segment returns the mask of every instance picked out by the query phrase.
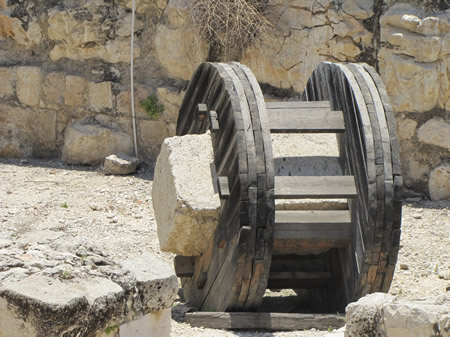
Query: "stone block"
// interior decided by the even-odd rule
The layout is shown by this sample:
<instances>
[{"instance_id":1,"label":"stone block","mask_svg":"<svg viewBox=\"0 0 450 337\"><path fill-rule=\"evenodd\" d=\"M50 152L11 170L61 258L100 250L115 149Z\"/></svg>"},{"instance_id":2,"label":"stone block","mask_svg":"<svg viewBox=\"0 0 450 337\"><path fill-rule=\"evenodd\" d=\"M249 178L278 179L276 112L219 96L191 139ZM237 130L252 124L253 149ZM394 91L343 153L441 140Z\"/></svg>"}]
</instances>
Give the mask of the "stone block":
<instances>
[{"instance_id":1,"label":"stone block","mask_svg":"<svg viewBox=\"0 0 450 337\"><path fill-rule=\"evenodd\" d=\"M98 83L90 82L89 85L89 89L88 100L90 109L97 112L107 109L111 109L113 107L111 86L111 82L102 82Z\"/></svg>"},{"instance_id":2,"label":"stone block","mask_svg":"<svg viewBox=\"0 0 450 337\"><path fill-rule=\"evenodd\" d=\"M115 153L122 153L128 155L132 155L133 151L133 143L131 135L127 135L119 130L99 123L94 120L88 119L83 119L71 123L66 129L64 136L63 159L66 162L72 164L82 164L97 165L103 162L106 157Z\"/></svg>"},{"instance_id":3,"label":"stone block","mask_svg":"<svg viewBox=\"0 0 450 337\"><path fill-rule=\"evenodd\" d=\"M394 301L384 304L382 308L383 320L385 332L385 336L390 337L410 337L433 336L449 336L449 326L450 320L449 301L444 294L443 299L438 298L434 299L413 301Z\"/></svg>"},{"instance_id":4,"label":"stone block","mask_svg":"<svg viewBox=\"0 0 450 337\"><path fill-rule=\"evenodd\" d=\"M137 158L131 157L122 154L114 155L107 156L105 159L103 170L105 174L110 175L108 174L115 175L125 175L130 174L135 172L139 162Z\"/></svg>"},{"instance_id":5,"label":"stone block","mask_svg":"<svg viewBox=\"0 0 450 337\"><path fill-rule=\"evenodd\" d=\"M408 301L397 299L390 295L379 293L375 293L366 296L353 303L349 304L346 309L346 326L345 337L411 337L434 336L448 336L450 318L449 309L449 298L445 295L425 300L420 300Z\"/></svg>"},{"instance_id":6,"label":"stone block","mask_svg":"<svg viewBox=\"0 0 450 337\"><path fill-rule=\"evenodd\" d=\"M171 308L178 292L178 282L172 268L149 253L121 262L106 258L107 254L85 238L75 237L71 235L37 230L27 238L22 235L18 241L9 241L9 250L0 251L0 262L7 261L17 264L19 260L26 272L20 273L14 272L12 265L3 263L2 276L9 275L0 285L0 336L5 337L37 337L46 336L53 337L65 335L69 332L71 336L94 336L105 337L110 335L126 337L135 336L170 336L170 324ZM94 256L103 262L102 266L96 269L95 276L87 271L85 262ZM11 251L21 255L26 255L28 259L11 258ZM33 245L32 253L24 254L24 248ZM80 259L82 253L84 258Z\"/></svg>"},{"instance_id":7,"label":"stone block","mask_svg":"<svg viewBox=\"0 0 450 337\"><path fill-rule=\"evenodd\" d=\"M83 78L79 76L67 75L65 81L65 86L64 101L65 105L73 107L80 107L85 105L85 90L87 81Z\"/></svg>"},{"instance_id":8,"label":"stone block","mask_svg":"<svg viewBox=\"0 0 450 337\"><path fill-rule=\"evenodd\" d=\"M345 337L376 337L385 336L381 326L382 316L380 312L383 305L393 300L393 296L381 293L373 293L364 297L353 303L350 303L346 308L346 326Z\"/></svg>"},{"instance_id":9,"label":"stone block","mask_svg":"<svg viewBox=\"0 0 450 337\"><path fill-rule=\"evenodd\" d=\"M183 97L183 94L172 88L160 87L157 90L157 96L159 100L164 106L163 118L166 123L172 124L176 124L178 116L179 109L181 105ZM173 136L175 135L170 135Z\"/></svg>"},{"instance_id":10,"label":"stone block","mask_svg":"<svg viewBox=\"0 0 450 337\"><path fill-rule=\"evenodd\" d=\"M198 65L206 60L208 56L208 44L200 37L196 28L189 24L187 10L179 8L170 2L166 9L169 19L169 24L158 24L155 39L155 50L157 59L170 75L173 77L189 80L192 74ZM182 62L179 60L185 60Z\"/></svg>"},{"instance_id":11,"label":"stone block","mask_svg":"<svg viewBox=\"0 0 450 337\"><path fill-rule=\"evenodd\" d=\"M220 200L218 193L215 193L211 174L210 165L213 161L213 157L211 139L209 134L203 134L169 138L164 141L155 169L155 176L152 191L152 198L161 250L167 251L186 256L198 256L204 252L215 230L219 216Z\"/></svg>"},{"instance_id":12,"label":"stone block","mask_svg":"<svg viewBox=\"0 0 450 337\"><path fill-rule=\"evenodd\" d=\"M441 147L450 151L450 123L447 122L440 118L433 118L421 126L417 132L417 136L420 142L436 146Z\"/></svg>"},{"instance_id":13,"label":"stone block","mask_svg":"<svg viewBox=\"0 0 450 337\"><path fill-rule=\"evenodd\" d=\"M27 66L25 67L18 67L16 77L17 75L17 95L19 99L22 104L32 106L36 106L39 104L41 96L42 78L41 69L38 67L31 67Z\"/></svg>"},{"instance_id":14,"label":"stone block","mask_svg":"<svg viewBox=\"0 0 450 337\"><path fill-rule=\"evenodd\" d=\"M443 200L450 199L450 165L442 165L435 168L431 171L429 180L428 185L430 197L433 200Z\"/></svg>"},{"instance_id":15,"label":"stone block","mask_svg":"<svg viewBox=\"0 0 450 337\"><path fill-rule=\"evenodd\" d=\"M138 142L140 145L140 152L144 157L152 160L156 159L159 153L163 142L169 135L168 130L164 121L159 119L157 120L139 120L138 127Z\"/></svg>"},{"instance_id":16,"label":"stone block","mask_svg":"<svg viewBox=\"0 0 450 337\"><path fill-rule=\"evenodd\" d=\"M398 120L398 129L397 131L398 137L400 141L407 140L414 136L416 131L417 123L417 122L411 119L405 118L406 119L402 119Z\"/></svg>"},{"instance_id":17,"label":"stone block","mask_svg":"<svg viewBox=\"0 0 450 337\"><path fill-rule=\"evenodd\" d=\"M64 104L64 97L65 77L64 73L56 72L51 73L47 74L43 87L42 99L42 103L44 107L56 109Z\"/></svg>"},{"instance_id":18,"label":"stone block","mask_svg":"<svg viewBox=\"0 0 450 337\"><path fill-rule=\"evenodd\" d=\"M13 80L13 73L15 70L14 68L2 67L0 67L0 98L6 98L14 95Z\"/></svg>"},{"instance_id":19,"label":"stone block","mask_svg":"<svg viewBox=\"0 0 450 337\"><path fill-rule=\"evenodd\" d=\"M382 48L379 53L378 57L380 64L380 74L386 87L392 105L395 111L421 112L430 111L438 105L440 93L440 64L436 62L434 63L422 63L416 62L413 58L402 55L396 55L386 48Z\"/></svg>"}]
</instances>

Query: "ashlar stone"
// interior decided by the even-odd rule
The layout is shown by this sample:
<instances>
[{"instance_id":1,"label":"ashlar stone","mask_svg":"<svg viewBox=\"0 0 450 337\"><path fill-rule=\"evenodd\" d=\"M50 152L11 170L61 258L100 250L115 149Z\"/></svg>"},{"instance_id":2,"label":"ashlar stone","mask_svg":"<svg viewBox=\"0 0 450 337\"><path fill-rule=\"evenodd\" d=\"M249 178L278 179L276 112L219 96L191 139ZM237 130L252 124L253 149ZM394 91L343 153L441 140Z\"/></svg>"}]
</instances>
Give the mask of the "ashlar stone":
<instances>
[{"instance_id":1,"label":"ashlar stone","mask_svg":"<svg viewBox=\"0 0 450 337\"><path fill-rule=\"evenodd\" d=\"M14 68L2 67L0 67L0 98L5 98L13 95L14 94L14 90L13 86L12 79Z\"/></svg>"},{"instance_id":2,"label":"ashlar stone","mask_svg":"<svg viewBox=\"0 0 450 337\"><path fill-rule=\"evenodd\" d=\"M64 73L58 72L54 72L47 74L43 87L42 104L44 107L53 108L57 108L64 103L64 90L65 80Z\"/></svg>"},{"instance_id":3,"label":"ashlar stone","mask_svg":"<svg viewBox=\"0 0 450 337\"><path fill-rule=\"evenodd\" d=\"M132 137L115 128L101 124L93 120L87 118L76 121L70 124L66 129L64 137L63 158L64 161L71 164L83 164L96 165L102 163L107 156L116 153L122 153L128 155L132 155L133 151L133 146Z\"/></svg>"},{"instance_id":4,"label":"ashlar stone","mask_svg":"<svg viewBox=\"0 0 450 337\"><path fill-rule=\"evenodd\" d=\"M450 151L450 123L447 122L440 118L433 118L422 125L419 129L417 133L418 138L420 142L441 147Z\"/></svg>"},{"instance_id":5,"label":"ashlar stone","mask_svg":"<svg viewBox=\"0 0 450 337\"><path fill-rule=\"evenodd\" d=\"M87 82L84 78L77 76L67 75L65 81L65 88L64 101L65 105L73 107L80 107L84 106L85 101L85 89Z\"/></svg>"},{"instance_id":6,"label":"ashlar stone","mask_svg":"<svg viewBox=\"0 0 450 337\"><path fill-rule=\"evenodd\" d=\"M210 133L202 135L190 135L167 138L163 143L155 168L155 176L152 191L153 204L158 230L158 234L161 250L167 251L186 256L199 256L205 251L217 225L219 216L220 202L219 194L214 191L210 165L213 161L213 154Z\"/></svg>"},{"instance_id":7,"label":"ashlar stone","mask_svg":"<svg viewBox=\"0 0 450 337\"><path fill-rule=\"evenodd\" d=\"M33 106L37 106L40 102L41 94L42 78L41 69L38 67L24 66L26 67L17 67L17 95L21 103L25 105Z\"/></svg>"},{"instance_id":8,"label":"ashlar stone","mask_svg":"<svg viewBox=\"0 0 450 337\"><path fill-rule=\"evenodd\" d=\"M112 97L111 82L102 82L98 83L90 82L89 85L89 89L88 100L90 109L94 111L98 112L102 111L106 109L111 109L113 106Z\"/></svg>"}]
</instances>

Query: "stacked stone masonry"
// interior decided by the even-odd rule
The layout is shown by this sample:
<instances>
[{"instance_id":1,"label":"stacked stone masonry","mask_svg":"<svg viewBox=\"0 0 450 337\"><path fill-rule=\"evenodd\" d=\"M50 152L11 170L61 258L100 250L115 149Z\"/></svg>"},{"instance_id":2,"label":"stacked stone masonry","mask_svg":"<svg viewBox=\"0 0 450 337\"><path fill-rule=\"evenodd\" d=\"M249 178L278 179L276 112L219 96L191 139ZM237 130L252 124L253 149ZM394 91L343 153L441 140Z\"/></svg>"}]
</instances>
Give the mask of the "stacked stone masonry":
<instances>
[{"instance_id":1,"label":"stacked stone masonry","mask_svg":"<svg viewBox=\"0 0 450 337\"><path fill-rule=\"evenodd\" d=\"M270 23L263 39L236 54L234 60L247 64L270 94L284 92L277 89L284 89L296 96L300 93L314 68L322 61L365 62L377 67L386 85L397 119L405 184L409 191L447 198L445 178L434 182L432 171L438 168L448 177L449 165L449 131L450 83L448 77L450 62L450 8L426 6L420 1L357 0L353 1L318 0L296 1L268 0L265 14ZM96 1L88 0L62 3L0 0L0 155L19 157L55 157L64 154L65 135L74 123L90 123L132 137L130 77L131 0ZM138 143L142 160L155 160L164 138L174 135L178 109L187 81L198 64L205 61L223 60L224 55L217 55L213 45L202 39L191 19L188 0L138 0L136 4L136 18L134 35L135 93L138 124ZM156 118L151 118L138 104L154 92L166 109ZM100 163L105 157L94 160Z\"/></svg>"}]
</instances>

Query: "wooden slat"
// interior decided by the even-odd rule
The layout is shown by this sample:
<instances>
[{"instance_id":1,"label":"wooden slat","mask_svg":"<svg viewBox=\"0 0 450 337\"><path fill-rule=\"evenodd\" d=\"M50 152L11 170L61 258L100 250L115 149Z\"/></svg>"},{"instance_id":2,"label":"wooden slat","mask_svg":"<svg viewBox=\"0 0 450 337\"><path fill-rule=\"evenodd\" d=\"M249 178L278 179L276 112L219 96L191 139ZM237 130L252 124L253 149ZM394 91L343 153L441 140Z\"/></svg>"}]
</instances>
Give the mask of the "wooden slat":
<instances>
[{"instance_id":1,"label":"wooden slat","mask_svg":"<svg viewBox=\"0 0 450 337\"><path fill-rule=\"evenodd\" d=\"M309 272L297 271L291 272L287 271L289 272L270 272L269 277L271 279L284 279L282 280L291 279L304 279L304 280L308 279L312 280L323 279L329 279L330 277L330 273L328 272Z\"/></svg>"},{"instance_id":2,"label":"wooden slat","mask_svg":"<svg viewBox=\"0 0 450 337\"><path fill-rule=\"evenodd\" d=\"M275 212L275 225L286 224L318 224L316 225L325 224L351 224L351 216L348 210L312 210L308 211L296 210L279 210Z\"/></svg>"},{"instance_id":3,"label":"wooden slat","mask_svg":"<svg viewBox=\"0 0 450 337\"><path fill-rule=\"evenodd\" d=\"M276 211L275 216L274 240L307 240L331 242L351 242L352 238L353 232L350 214L348 210L342 211Z\"/></svg>"},{"instance_id":4,"label":"wooden slat","mask_svg":"<svg viewBox=\"0 0 450 337\"><path fill-rule=\"evenodd\" d=\"M330 108L330 102L328 101L286 101L284 102L266 102L266 108L269 109L282 108L280 109L287 108L298 108L302 109L302 108L306 109L315 108Z\"/></svg>"},{"instance_id":5,"label":"wooden slat","mask_svg":"<svg viewBox=\"0 0 450 337\"><path fill-rule=\"evenodd\" d=\"M342 316L330 314L301 314L279 313L249 313L233 312L229 313L217 312L195 312L193 313L186 313L185 318L187 323L194 327L200 327L222 329L254 329L277 330L297 330L310 329L314 328L320 330L326 330L330 328L341 328L345 323Z\"/></svg>"},{"instance_id":6,"label":"wooden slat","mask_svg":"<svg viewBox=\"0 0 450 337\"><path fill-rule=\"evenodd\" d=\"M277 176L275 179L275 198L280 199L316 198L352 198L356 196L356 188L353 176Z\"/></svg>"},{"instance_id":7,"label":"wooden slat","mask_svg":"<svg viewBox=\"0 0 450 337\"><path fill-rule=\"evenodd\" d=\"M341 111L305 109L270 109L268 113L271 133L341 133L345 131L344 119Z\"/></svg>"}]
</instances>

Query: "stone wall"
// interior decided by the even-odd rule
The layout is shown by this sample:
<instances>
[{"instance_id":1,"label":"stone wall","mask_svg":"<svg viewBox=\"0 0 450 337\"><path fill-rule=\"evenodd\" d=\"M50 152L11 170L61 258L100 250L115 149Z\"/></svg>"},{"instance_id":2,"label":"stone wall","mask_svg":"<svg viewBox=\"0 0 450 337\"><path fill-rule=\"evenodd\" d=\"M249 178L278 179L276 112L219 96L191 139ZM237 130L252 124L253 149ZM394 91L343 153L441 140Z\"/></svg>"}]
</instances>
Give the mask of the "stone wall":
<instances>
[{"instance_id":1,"label":"stone wall","mask_svg":"<svg viewBox=\"0 0 450 337\"><path fill-rule=\"evenodd\" d=\"M449 6L436 0L418 1L366 0L316 0L294 1L268 0L266 16L273 26L267 31L263 40L236 54L237 60L250 66L268 94L299 94L312 71L322 60L367 62L378 69L387 87L397 118L405 184L409 190L421 193L430 193L433 198L450 198L449 175L450 126L449 117L450 98L449 81ZM78 0L64 1L0 0L0 156L59 156L63 152L65 132L76 122L89 123L131 136L129 65L131 25L131 0ZM138 106L138 141L142 159L154 160L164 138L174 134L177 112L185 85L197 65L204 61L217 59L217 51L200 37L190 19L187 0L137 0L135 35L135 86L137 103L155 92L166 109L158 119L152 119Z\"/></svg>"}]
</instances>

